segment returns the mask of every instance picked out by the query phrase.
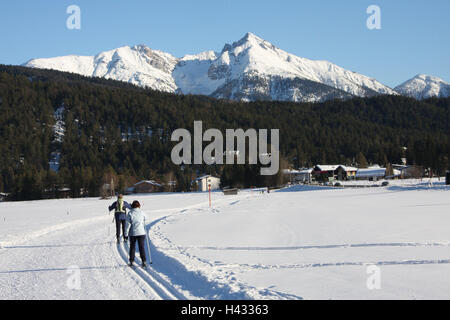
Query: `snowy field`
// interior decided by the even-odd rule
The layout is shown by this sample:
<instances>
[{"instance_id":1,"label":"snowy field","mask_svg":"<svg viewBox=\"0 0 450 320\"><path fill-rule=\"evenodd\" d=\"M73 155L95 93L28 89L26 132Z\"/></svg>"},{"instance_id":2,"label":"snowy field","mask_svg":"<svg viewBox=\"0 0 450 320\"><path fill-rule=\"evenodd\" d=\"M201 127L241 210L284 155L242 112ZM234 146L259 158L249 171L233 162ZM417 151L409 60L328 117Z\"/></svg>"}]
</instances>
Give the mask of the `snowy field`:
<instances>
[{"instance_id":1,"label":"snowy field","mask_svg":"<svg viewBox=\"0 0 450 320\"><path fill-rule=\"evenodd\" d=\"M450 187L434 178L431 185L427 180L392 181L388 187L362 188L339 188L296 186L267 194L246 190L235 196L224 196L218 192L213 192L213 207L209 209L207 193L154 194L125 197L127 201L139 200L150 219L149 228L153 264L148 270L127 268L127 247L115 244L115 227L106 208L113 200L81 199L0 203L0 299L450 299Z\"/></svg>"}]
</instances>

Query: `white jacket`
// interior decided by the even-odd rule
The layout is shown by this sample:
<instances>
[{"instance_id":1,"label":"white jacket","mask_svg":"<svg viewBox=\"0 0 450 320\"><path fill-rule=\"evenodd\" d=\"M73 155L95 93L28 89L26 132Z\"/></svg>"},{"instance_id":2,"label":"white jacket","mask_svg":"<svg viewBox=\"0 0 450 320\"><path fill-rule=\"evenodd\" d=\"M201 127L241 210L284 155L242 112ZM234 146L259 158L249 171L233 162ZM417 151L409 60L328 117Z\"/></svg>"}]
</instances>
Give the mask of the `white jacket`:
<instances>
[{"instance_id":1,"label":"white jacket","mask_svg":"<svg viewBox=\"0 0 450 320\"><path fill-rule=\"evenodd\" d=\"M145 227L145 221L149 219L148 218L143 211L142 212L140 208L135 208L131 210L130 210L126 218L126 223L125 236L128 237L128 235L133 236L141 236L146 234Z\"/></svg>"}]
</instances>

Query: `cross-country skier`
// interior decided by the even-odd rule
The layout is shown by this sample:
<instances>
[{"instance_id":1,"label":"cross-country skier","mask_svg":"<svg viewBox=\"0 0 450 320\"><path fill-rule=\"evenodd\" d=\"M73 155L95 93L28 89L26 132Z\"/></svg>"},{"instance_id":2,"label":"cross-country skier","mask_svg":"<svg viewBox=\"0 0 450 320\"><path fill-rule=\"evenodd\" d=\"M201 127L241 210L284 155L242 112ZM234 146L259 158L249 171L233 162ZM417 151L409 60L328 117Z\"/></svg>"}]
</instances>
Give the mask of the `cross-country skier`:
<instances>
[{"instance_id":1,"label":"cross-country skier","mask_svg":"<svg viewBox=\"0 0 450 320\"><path fill-rule=\"evenodd\" d=\"M146 261L147 261L145 249L145 241L146 237L145 224L146 216L144 212L140 208L140 203L134 200L131 206L132 208L129 212L126 218L126 228L125 235L130 237L129 267L133 267L135 258L136 242L138 243L139 250L142 263L142 267L146 268Z\"/></svg>"},{"instance_id":2,"label":"cross-country skier","mask_svg":"<svg viewBox=\"0 0 450 320\"><path fill-rule=\"evenodd\" d=\"M126 217L126 209L132 210L130 209L132 209L130 205L125 201L123 199L123 195L119 193L117 201L115 202L110 206L109 207L109 211L115 210L115 214L116 230L117 243L120 243L120 239L121 229L122 228L123 235L124 237L124 241L125 241L129 240L125 234L126 221L125 223Z\"/></svg>"}]
</instances>

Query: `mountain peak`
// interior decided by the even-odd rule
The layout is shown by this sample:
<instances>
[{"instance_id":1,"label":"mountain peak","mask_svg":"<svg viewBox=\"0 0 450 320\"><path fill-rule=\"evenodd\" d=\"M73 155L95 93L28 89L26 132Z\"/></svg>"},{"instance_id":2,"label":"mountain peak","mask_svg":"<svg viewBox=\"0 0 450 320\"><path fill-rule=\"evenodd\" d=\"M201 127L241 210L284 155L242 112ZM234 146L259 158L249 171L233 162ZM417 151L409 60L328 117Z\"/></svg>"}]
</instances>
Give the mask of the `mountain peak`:
<instances>
[{"instance_id":1,"label":"mountain peak","mask_svg":"<svg viewBox=\"0 0 450 320\"><path fill-rule=\"evenodd\" d=\"M419 74L414 77L408 80L395 88L394 90L403 95L411 97L418 99L422 99L432 97L446 97L450 95L450 84L441 79L437 77L424 74Z\"/></svg>"},{"instance_id":2,"label":"mountain peak","mask_svg":"<svg viewBox=\"0 0 450 320\"><path fill-rule=\"evenodd\" d=\"M230 51L235 48L245 46L252 47L250 46L265 44L269 46L273 47L273 45L267 41L250 32L247 32L241 39L237 41L232 43L231 45L227 43L224 47L222 51L222 53L228 51Z\"/></svg>"},{"instance_id":3,"label":"mountain peak","mask_svg":"<svg viewBox=\"0 0 450 320\"><path fill-rule=\"evenodd\" d=\"M445 81L437 77L429 75L423 74L418 74L413 78L409 80L419 79L424 81L437 82L444 82L445 84Z\"/></svg>"},{"instance_id":4,"label":"mountain peak","mask_svg":"<svg viewBox=\"0 0 450 320\"><path fill-rule=\"evenodd\" d=\"M137 45L136 45L132 48L137 50L140 51L147 51L148 49L152 49L147 46L148 45L143 44L139 44Z\"/></svg>"},{"instance_id":5,"label":"mountain peak","mask_svg":"<svg viewBox=\"0 0 450 320\"><path fill-rule=\"evenodd\" d=\"M252 40L261 41L265 41L265 40L250 32L248 32L244 35L243 39L246 39L248 41L254 41Z\"/></svg>"},{"instance_id":6,"label":"mountain peak","mask_svg":"<svg viewBox=\"0 0 450 320\"><path fill-rule=\"evenodd\" d=\"M236 42L234 42L232 46L235 47L241 46L245 44L256 45L263 43L270 44L269 42L254 34L250 32L247 32L244 36L243 38Z\"/></svg>"},{"instance_id":7,"label":"mountain peak","mask_svg":"<svg viewBox=\"0 0 450 320\"><path fill-rule=\"evenodd\" d=\"M391 89L383 85L374 79L352 72L326 61L314 61L291 54L277 47L251 32L247 32L242 38L231 44L226 44L221 53L209 51L194 55L187 55L179 59L166 52L150 48L144 44L126 46L99 53L95 56L68 56L56 58L30 60L25 66L60 70L90 76L109 78L163 91L190 94L203 94L226 99L245 100L269 99L299 101L320 101L330 98L342 98L352 96L369 96L377 94L397 94Z\"/></svg>"},{"instance_id":8,"label":"mountain peak","mask_svg":"<svg viewBox=\"0 0 450 320\"><path fill-rule=\"evenodd\" d=\"M402 85L413 82L417 82L417 81L426 83L430 83L434 82L437 83L441 83L449 85L450 84L441 79L435 76L428 75L424 74L419 74L414 77L408 80L402 84Z\"/></svg>"}]
</instances>

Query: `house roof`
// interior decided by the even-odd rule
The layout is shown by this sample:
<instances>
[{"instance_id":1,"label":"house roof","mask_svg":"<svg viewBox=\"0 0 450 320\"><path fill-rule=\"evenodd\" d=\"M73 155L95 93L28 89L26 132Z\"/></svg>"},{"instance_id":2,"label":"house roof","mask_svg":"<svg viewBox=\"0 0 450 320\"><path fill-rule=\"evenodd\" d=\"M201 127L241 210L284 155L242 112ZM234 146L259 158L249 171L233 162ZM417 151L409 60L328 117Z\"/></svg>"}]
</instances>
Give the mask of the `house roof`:
<instances>
[{"instance_id":1,"label":"house roof","mask_svg":"<svg viewBox=\"0 0 450 320\"><path fill-rule=\"evenodd\" d=\"M201 180L209 178L219 179L221 179L210 175L204 175L202 176L201 176L195 179L195 181Z\"/></svg>"},{"instance_id":2,"label":"house roof","mask_svg":"<svg viewBox=\"0 0 450 320\"><path fill-rule=\"evenodd\" d=\"M408 165L398 164L392 164L392 167L395 169L401 170L405 170L406 169L410 167Z\"/></svg>"},{"instance_id":3,"label":"house roof","mask_svg":"<svg viewBox=\"0 0 450 320\"><path fill-rule=\"evenodd\" d=\"M304 168L300 169L297 169L299 170L293 169L284 169L283 172L285 174L295 174L293 175L300 174L308 174L310 173L315 169L311 168Z\"/></svg>"},{"instance_id":4,"label":"house roof","mask_svg":"<svg viewBox=\"0 0 450 320\"><path fill-rule=\"evenodd\" d=\"M338 167L340 167L346 172L350 172L359 170L358 169L358 168L350 166L347 166L341 165Z\"/></svg>"},{"instance_id":5,"label":"house roof","mask_svg":"<svg viewBox=\"0 0 450 320\"><path fill-rule=\"evenodd\" d=\"M163 186L162 185L158 183L153 180L143 180L139 182L134 185L135 186L137 186L146 183L144 184L149 184L154 185L159 187Z\"/></svg>"},{"instance_id":6,"label":"house roof","mask_svg":"<svg viewBox=\"0 0 450 320\"><path fill-rule=\"evenodd\" d=\"M319 165L321 164L317 165L314 167L320 169L317 171L334 171L341 165Z\"/></svg>"},{"instance_id":7,"label":"house roof","mask_svg":"<svg viewBox=\"0 0 450 320\"><path fill-rule=\"evenodd\" d=\"M329 171L336 171L339 167L342 168L343 171L348 172L357 171L358 169L358 168L350 166L342 165L319 165L321 164L314 166L314 169L319 169L315 171L320 171L324 172Z\"/></svg>"},{"instance_id":8,"label":"house roof","mask_svg":"<svg viewBox=\"0 0 450 320\"><path fill-rule=\"evenodd\" d=\"M283 169L283 173L286 174L297 174L301 172L299 170L291 169Z\"/></svg>"},{"instance_id":9,"label":"house roof","mask_svg":"<svg viewBox=\"0 0 450 320\"><path fill-rule=\"evenodd\" d=\"M358 171L356 173L356 177L372 177L376 176L377 177L381 177L385 176L386 172L386 169L384 168L368 168L366 169L358 169Z\"/></svg>"}]
</instances>

